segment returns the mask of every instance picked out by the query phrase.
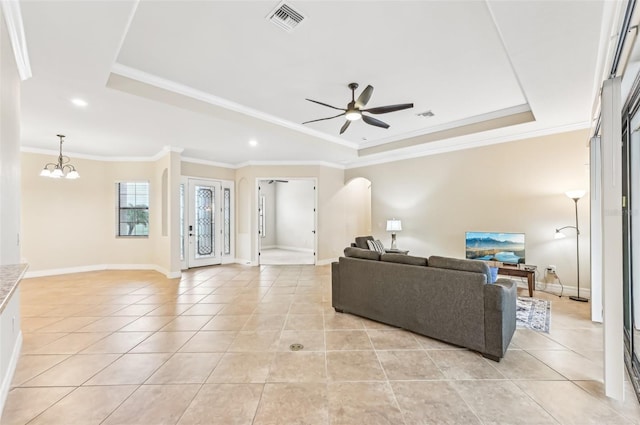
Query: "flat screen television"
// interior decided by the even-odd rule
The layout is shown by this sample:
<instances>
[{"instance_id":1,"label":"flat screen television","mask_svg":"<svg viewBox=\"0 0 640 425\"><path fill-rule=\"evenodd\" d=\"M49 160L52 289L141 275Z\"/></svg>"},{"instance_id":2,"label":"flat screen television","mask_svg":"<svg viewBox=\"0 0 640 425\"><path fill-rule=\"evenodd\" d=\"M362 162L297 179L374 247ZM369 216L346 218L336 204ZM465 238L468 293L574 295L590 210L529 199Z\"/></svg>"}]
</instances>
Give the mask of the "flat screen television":
<instances>
[{"instance_id":1,"label":"flat screen television","mask_svg":"<svg viewBox=\"0 0 640 425\"><path fill-rule=\"evenodd\" d=\"M525 233L475 232L466 232L465 242L466 258L471 259L489 261L498 261L507 264L525 264Z\"/></svg>"}]
</instances>

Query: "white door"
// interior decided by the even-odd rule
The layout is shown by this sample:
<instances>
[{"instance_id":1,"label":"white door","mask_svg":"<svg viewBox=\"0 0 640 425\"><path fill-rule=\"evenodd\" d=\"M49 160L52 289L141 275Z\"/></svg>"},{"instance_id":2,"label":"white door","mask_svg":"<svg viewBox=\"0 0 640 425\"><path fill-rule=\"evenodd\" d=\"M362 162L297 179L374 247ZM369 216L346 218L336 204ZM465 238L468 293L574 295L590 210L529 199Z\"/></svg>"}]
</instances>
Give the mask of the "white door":
<instances>
[{"instance_id":1,"label":"white door","mask_svg":"<svg viewBox=\"0 0 640 425\"><path fill-rule=\"evenodd\" d=\"M222 207L222 190L220 182L203 180L189 179L188 184L187 223L188 253L187 257L188 263L188 268L220 264L222 260L222 236L223 224L221 220Z\"/></svg>"}]
</instances>

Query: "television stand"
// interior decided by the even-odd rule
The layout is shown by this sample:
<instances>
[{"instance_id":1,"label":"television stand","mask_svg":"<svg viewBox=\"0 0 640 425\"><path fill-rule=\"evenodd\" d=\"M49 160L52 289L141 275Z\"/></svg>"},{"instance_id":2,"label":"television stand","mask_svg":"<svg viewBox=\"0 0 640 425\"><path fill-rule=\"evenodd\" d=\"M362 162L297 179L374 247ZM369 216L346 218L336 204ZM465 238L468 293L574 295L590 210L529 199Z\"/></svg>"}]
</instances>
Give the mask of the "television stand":
<instances>
[{"instance_id":1,"label":"television stand","mask_svg":"<svg viewBox=\"0 0 640 425\"><path fill-rule=\"evenodd\" d=\"M533 297L533 293L535 285L535 270L520 269L516 266L510 266L504 265L498 268L498 275L504 275L518 277L525 277L527 278L529 297Z\"/></svg>"}]
</instances>

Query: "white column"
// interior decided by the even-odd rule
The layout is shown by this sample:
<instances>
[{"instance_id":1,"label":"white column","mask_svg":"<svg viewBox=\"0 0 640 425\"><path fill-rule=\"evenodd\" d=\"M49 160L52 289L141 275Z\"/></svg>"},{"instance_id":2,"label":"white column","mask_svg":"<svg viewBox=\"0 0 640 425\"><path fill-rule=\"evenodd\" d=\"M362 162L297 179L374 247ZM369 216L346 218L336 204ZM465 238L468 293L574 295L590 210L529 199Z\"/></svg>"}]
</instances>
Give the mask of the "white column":
<instances>
[{"instance_id":1,"label":"white column","mask_svg":"<svg viewBox=\"0 0 640 425\"><path fill-rule=\"evenodd\" d=\"M602 177L601 148L601 142L600 137L593 137L590 142L590 227L591 289L590 293L591 309L591 317L592 321L602 323L603 319L602 288L602 200L601 181Z\"/></svg>"},{"instance_id":2,"label":"white column","mask_svg":"<svg viewBox=\"0 0 640 425\"><path fill-rule=\"evenodd\" d=\"M619 400L624 400L624 352L623 327L622 221L622 187L621 160L622 156L621 129L621 95L620 86L621 78L606 80L603 85L602 98L601 157L601 176L602 252L603 323L604 333L604 372L605 394L609 397Z\"/></svg>"}]
</instances>

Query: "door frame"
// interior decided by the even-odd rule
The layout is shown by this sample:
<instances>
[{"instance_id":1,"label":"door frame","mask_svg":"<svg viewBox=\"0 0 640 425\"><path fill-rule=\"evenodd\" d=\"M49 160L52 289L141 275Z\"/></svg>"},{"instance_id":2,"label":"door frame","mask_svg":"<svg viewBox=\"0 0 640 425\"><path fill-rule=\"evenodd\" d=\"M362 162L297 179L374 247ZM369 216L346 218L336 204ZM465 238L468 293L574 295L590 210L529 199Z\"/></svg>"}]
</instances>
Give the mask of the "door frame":
<instances>
[{"instance_id":1,"label":"door frame","mask_svg":"<svg viewBox=\"0 0 640 425\"><path fill-rule=\"evenodd\" d=\"M181 259L181 269L184 270L190 269L188 260L189 256L188 216L189 210L188 199L189 195L188 190L189 184L189 180L198 180L219 183L221 188L221 201L220 203L221 209L224 207L223 194L225 190L229 190L230 200L230 209L229 213L230 225L230 248L229 253L224 253L224 234L221 238L222 243L220 245L221 250L219 256L222 264L235 263L235 235L236 231L235 226L235 182L230 180L208 178L196 176L182 175L180 181L180 185L184 188L182 201L184 206L184 220L181 224L182 237L181 243L184 248L184 255ZM221 221L224 226L224 211L220 213ZM192 268L200 266L192 266Z\"/></svg>"},{"instance_id":2,"label":"door frame","mask_svg":"<svg viewBox=\"0 0 640 425\"><path fill-rule=\"evenodd\" d=\"M277 177L270 176L266 177L256 177L255 182L255 190L254 203L255 207L253 216L255 225L254 230L254 255L255 261L251 262L255 265L260 266L260 243L259 224L260 188L260 182L266 180L297 180L310 181L313 183L314 191L313 197L314 207L313 216L314 233L313 250L314 266L318 264L318 183L318 179L315 177L285 177L281 176Z\"/></svg>"}]
</instances>

